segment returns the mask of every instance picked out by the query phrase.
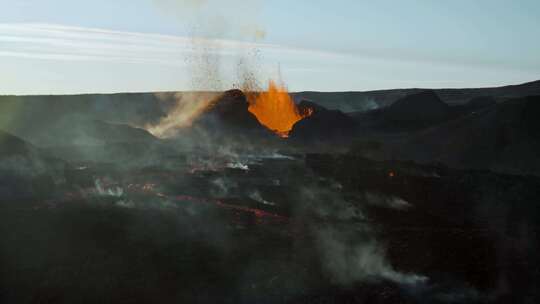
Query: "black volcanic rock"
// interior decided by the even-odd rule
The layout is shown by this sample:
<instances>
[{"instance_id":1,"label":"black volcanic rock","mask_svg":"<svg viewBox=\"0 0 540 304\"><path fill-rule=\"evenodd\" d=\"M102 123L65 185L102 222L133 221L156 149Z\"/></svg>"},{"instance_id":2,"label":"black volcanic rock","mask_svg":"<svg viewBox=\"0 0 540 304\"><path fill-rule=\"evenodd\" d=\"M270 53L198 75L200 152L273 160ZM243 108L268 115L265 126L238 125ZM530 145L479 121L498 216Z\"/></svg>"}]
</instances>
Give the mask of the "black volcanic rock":
<instances>
[{"instance_id":1,"label":"black volcanic rock","mask_svg":"<svg viewBox=\"0 0 540 304\"><path fill-rule=\"evenodd\" d=\"M11 199L29 198L38 195L44 197L48 197L54 189L54 179L59 177L63 169L64 163L59 160L49 156L23 140L8 133L0 131L0 200Z\"/></svg>"},{"instance_id":2,"label":"black volcanic rock","mask_svg":"<svg viewBox=\"0 0 540 304\"><path fill-rule=\"evenodd\" d=\"M355 112L366 112L378 108L387 107L406 96L424 91L426 89L416 88L408 89L396 89L356 92L318 92L310 91L293 93L294 99L299 100L306 99L315 100L321 105L329 109L338 109L346 113ZM470 101L471 99L484 96L489 96L493 98L498 102L514 98L518 98L540 94L540 80L520 84L499 87L477 88L433 89L442 101L449 105L463 105Z\"/></svg>"},{"instance_id":3,"label":"black volcanic rock","mask_svg":"<svg viewBox=\"0 0 540 304\"><path fill-rule=\"evenodd\" d=\"M6 165L8 161L15 160L24 162L28 164L27 169L31 169L29 171L23 170L14 170L15 173L22 174L46 170L48 165L54 166L62 163L61 161L52 157L45 152L20 138L6 132L0 130L0 170L5 170L7 169Z\"/></svg>"},{"instance_id":4,"label":"black volcanic rock","mask_svg":"<svg viewBox=\"0 0 540 304\"><path fill-rule=\"evenodd\" d=\"M219 133L223 131L256 132L269 133L265 127L260 124L255 116L248 110L249 104L245 95L241 90L233 89L225 92L211 103L207 110L194 121L194 126L204 128L211 132L215 132Z\"/></svg>"},{"instance_id":5,"label":"black volcanic rock","mask_svg":"<svg viewBox=\"0 0 540 304\"><path fill-rule=\"evenodd\" d=\"M481 96L477 97L471 99L471 100L464 104L450 106L451 113L452 119L465 115L473 114L486 108L497 105L496 99L490 96Z\"/></svg>"},{"instance_id":6,"label":"black volcanic rock","mask_svg":"<svg viewBox=\"0 0 540 304\"><path fill-rule=\"evenodd\" d=\"M23 140L6 132L0 131L0 159L1 159L15 155L27 154L33 148Z\"/></svg>"},{"instance_id":7,"label":"black volcanic rock","mask_svg":"<svg viewBox=\"0 0 540 304\"><path fill-rule=\"evenodd\" d=\"M79 116L89 120L101 120L116 123L135 125L143 125L157 122L166 115L162 103L174 103L174 94L134 93L119 93L116 94L57 95L31 96L0 96L0 117L6 115L11 118L9 129L2 125L2 121L0 118L0 128L24 138L22 134L28 124L41 124L62 119L68 116Z\"/></svg>"},{"instance_id":8,"label":"black volcanic rock","mask_svg":"<svg viewBox=\"0 0 540 304\"><path fill-rule=\"evenodd\" d=\"M441 100L433 90L427 90L416 94L409 95L397 101L385 110L384 116L387 121L421 124L426 124L443 121L450 116L450 107Z\"/></svg>"},{"instance_id":9,"label":"black volcanic rock","mask_svg":"<svg viewBox=\"0 0 540 304\"><path fill-rule=\"evenodd\" d=\"M307 109L312 109L313 113L309 116L297 122L293 127L290 133L290 138L297 140L306 140L311 141L316 140L343 139L354 134L356 125L353 119L344 113L338 110L329 110L311 101L303 100L298 106L300 112L302 113L308 111Z\"/></svg>"},{"instance_id":10,"label":"black volcanic rock","mask_svg":"<svg viewBox=\"0 0 540 304\"><path fill-rule=\"evenodd\" d=\"M540 96L530 96L523 99L524 101L523 107L521 115L521 126L524 132L536 140L540 141Z\"/></svg>"},{"instance_id":11,"label":"black volcanic rock","mask_svg":"<svg viewBox=\"0 0 540 304\"><path fill-rule=\"evenodd\" d=\"M493 97L487 96L476 97L464 104L448 106L443 102L431 91L427 91L417 94L413 94L401 99L393 105L386 108L376 109L371 111L348 113L356 121L359 128L369 133L398 133L417 132L446 122L481 110L496 105L496 101Z\"/></svg>"},{"instance_id":12,"label":"black volcanic rock","mask_svg":"<svg viewBox=\"0 0 540 304\"><path fill-rule=\"evenodd\" d=\"M80 145L84 146L120 143L130 143L141 142L150 143L158 140L147 131L143 129L134 127L128 125L111 123L98 120L90 120L83 117L71 116L57 121L53 121L43 125L34 126L33 131L27 135L27 140L38 146L44 147L57 146Z\"/></svg>"},{"instance_id":13,"label":"black volcanic rock","mask_svg":"<svg viewBox=\"0 0 540 304\"><path fill-rule=\"evenodd\" d=\"M468 109L472 110L476 110L487 107L492 106L496 104L496 99L490 96L481 96L472 99L467 103L465 105Z\"/></svg>"},{"instance_id":14,"label":"black volcanic rock","mask_svg":"<svg viewBox=\"0 0 540 304\"><path fill-rule=\"evenodd\" d=\"M130 142L145 142L149 143L158 140L154 136L144 129L134 127L124 124L117 124L109 123L101 121L90 121L86 130L87 134L90 135L107 143Z\"/></svg>"},{"instance_id":15,"label":"black volcanic rock","mask_svg":"<svg viewBox=\"0 0 540 304\"><path fill-rule=\"evenodd\" d=\"M54 121L45 125L33 126L33 130L28 136L28 143L19 139L23 144L17 144L16 140L11 139L3 145L3 150L17 149L16 161L23 160L23 164L19 167L30 168L26 171L33 172L37 169L44 168L46 164L54 161L44 159L43 155L51 158L77 162L84 161L96 161L117 162L129 166L149 162L156 158L152 155L162 146L160 141L144 129L136 128L128 125L116 124L95 120L90 120L71 116L58 121Z\"/></svg>"},{"instance_id":16,"label":"black volcanic rock","mask_svg":"<svg viewBox=\"0 0 540 304\"><path fill-rule=\"evenodd\" d=\"M43 173L50 166L60 165L61 161L52 157L36 147L20 138L6 132L0 131L0 171L6 172L7 171L20 175L34 175Z\"/></svg>"},{"instance_id":17,"label":"black volcanic rock","mask_svg":"<svg viewBox=\"0 0 540 304\"><path fill-rule=\"evenodd\" d=\"M540 132L540 95L510 100L469 114L423 131L395 147L391 157L402 159L409 159L424 162L440 162L452 167L496 170L501 172L516 173L540 174Z\"/></svg>"},{"instance_id":18,"label":"black volcanic rock","mask_svg":"<svg viewBox=\"0 0 540 304\"><path fill-rule=\"evenodd\" d=\"M45 146L100 143L138 141L152 139L151 135L144 130L135 128L129 125L139 126L156 122L165 115L160 106L160 100L153 94L136 94L131 94L40 96L0 96L0 128L33 144L41 147Z\"/></svg>"}]
</instances>

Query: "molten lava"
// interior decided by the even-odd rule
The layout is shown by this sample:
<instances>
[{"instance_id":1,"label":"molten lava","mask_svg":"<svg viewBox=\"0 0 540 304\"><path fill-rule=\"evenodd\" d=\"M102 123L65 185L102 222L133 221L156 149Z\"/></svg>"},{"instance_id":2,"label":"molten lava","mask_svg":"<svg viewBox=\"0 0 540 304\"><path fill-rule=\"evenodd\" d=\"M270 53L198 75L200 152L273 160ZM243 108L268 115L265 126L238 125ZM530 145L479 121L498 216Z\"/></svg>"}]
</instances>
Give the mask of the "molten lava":
<instances>
[{"instance_id":1,"label":"molten lava","mask_svg":"<svg viewBox=\"0 0 540 304\"><path fill-rule=\"evenodd\" d=\"M274 81L270 80L268 90L257 94L248 94L249 107L248 110L253 114L254 114L260 123L277 134L282 137L287 137L292 128L295 123L304 118L312 114L312 110L310 109L306 110L305 113L301 113L283 84L276 84Z\"/></svg>"}]
</instances>

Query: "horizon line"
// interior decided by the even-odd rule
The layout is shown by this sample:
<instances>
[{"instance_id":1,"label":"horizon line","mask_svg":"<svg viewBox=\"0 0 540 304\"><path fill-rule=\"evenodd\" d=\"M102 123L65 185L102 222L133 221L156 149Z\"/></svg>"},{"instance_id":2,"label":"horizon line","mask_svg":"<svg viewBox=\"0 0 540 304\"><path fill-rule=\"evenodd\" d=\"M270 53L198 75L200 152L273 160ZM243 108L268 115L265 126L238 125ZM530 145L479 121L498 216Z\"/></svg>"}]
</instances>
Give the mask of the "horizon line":
<instances>
[{"instance_id":1,"label":"horizon line","mask_svg":"<svg viewBox=\"0 0 540 304\"><path fill-rule=\"evenodd\" d=\"M50 96L75 96L98 95L142 94L159 94L190 93L222 93L231 90L238 89L237 87L224 90L168 90L146 91L119 91L91 92L69 93L51 94L47 93L39 94L4 94L0 93L0 97L27 97ZM523 82L510 84L496 85L490 85L474 87L405 87L387 88L368 90L353 90L331 91L307 90L293 91L287 92L290 94L294 94L310 92L321 93L362 93L386 91L399 90L456 90L479 89L487 89L500 88L524 85L540 82L540 78L534 80Z\"/></svg>"}]
</instances>

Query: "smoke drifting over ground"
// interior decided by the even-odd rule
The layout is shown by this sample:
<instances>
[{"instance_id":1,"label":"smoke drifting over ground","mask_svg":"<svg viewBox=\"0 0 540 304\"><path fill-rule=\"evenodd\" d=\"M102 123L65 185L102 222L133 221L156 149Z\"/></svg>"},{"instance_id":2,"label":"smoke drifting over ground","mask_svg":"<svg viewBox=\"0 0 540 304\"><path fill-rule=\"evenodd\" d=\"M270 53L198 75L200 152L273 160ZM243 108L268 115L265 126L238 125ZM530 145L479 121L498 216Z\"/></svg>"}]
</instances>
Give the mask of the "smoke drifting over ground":
<instances>
[{"instance_id":1,"label":"smoke drifting over ground","mask_svg":"<svg viewBox=\"0 0 540 304\"><path fill-rule=\"evenodd\" d=\"M0 298L9 300L29 297L32 303L61 293L67 303L82 298L92 300L133 297L143 302L231 302L308 303L328 301L369 303L370 299L379 299L383 303L446 303L491 300L519 285L528 290L527 283L515 279L516 274L527 273L518 262L505 265L506 261L527 261L536 243L531 242L534 208L520 200L536 201L536 179L446 170L399 162L384 163L367 160L356 155L311 153L311 146L297 146L293 141L275 136L252 120L248 127L228 129L250 115L244 104L244 114L232 116L233 120L214 120L206 128L196 122L181 129L175 123L162 134L170 139L159 140L138 129L133 137L149 136L148 141L121 143L111 141L109 129L99 146L77 146L76 150L93 156L91 161L80 159L63 149L47 149L66 159L56 170L42 149L32 149L33 154L25 154L24 141L11 138L11 147L20 146L21 150L1 150L2 160L11 161L16 154L30 165L35 158L37 174L25 172L23 162L1 167L0 225L7 237L0 239L0 252L3 272L0 281L5 288ZM173 108L187 95L159 96ZM516 199L508 204L495 204L502 197L503 201ZM183 123L189 125L190 120L180 114ZM24 179L12 174L17 168ZM32 239L18 237L32 234Z\"/></svg>"},{"instance_id":2,"label":"smoke drifting over ground","mask_svg":"<svg viewBox=\"0 0 540 304\"><path fill-rule=\"evenodd\" d=\"M431 139L423 137L443 128L432 144L449 137L458 145L471 133L464 125L481 126L476 151L459 154L460 159L484 158L485 151L514 152L512 134L519 134L518 148L537 140L536 99L510 100L507 107L493 112L500 104L484 101L452 108L439 99L434 92L400 99L398 109L373 107L374 100L366 100L366 113L344 113L317 105L319 93L300 96L307 99L296 105L283 84L261 93L258 50L230 47L234 42L216 39L238 36L256 40L265 35L258 26L249 26L260 2L232 1L224 12L215 11L216 1L155 1L166 12L191 24L193 38L185 59L193 85L191 92L30 98L20 107L10 96L0 105L14 116L0 114L2 125L21 138L0 132L0 303L127 303L406 303L533 302L538 296L538 209L540 178L529 175L512 175L394 160L394 153L401 152L400 138L411 136L423 154ZM435 117L418 123L415 101L435 105ZM224 74L238 76L234 89L225 92ZM249 108L258 100L268 101L260 111ZM237 63L233 68L223 68L224 57ZM341 92L331 103L351 95ZM241 12L234 5L246 5ZM430 118L430 110L420 115Z\"/></svg>"},{"instance_id":3,"label":"smoke drifting over ground","mask_svg":"<svg viewBox=\"0 0 540 304\"><path fill-rule=\"evenodd\" d=\"M359 199L352 201L347 201L338 190L322 190L318 188L303 188L298 204L302 207L302 213L306 212L315 218L308 220L311 224L313 232L317 241L317 247L321 255L323 266L336 283L347 285L360 282L383 280L389 280L399 284L414 285L427 282L427 277L415 274L406 274L395 270L387 259L384 245L377 240L376 234L372 227L373 224L361 209L374 201L373 195L367 196L365 200ZM394 205L384 205L383 208L394 208Z\"/></svg>"},{"instance_id":4,"label":"smoke drifting over ground","mask_svg":"<svg viewBox=\"0 0 540 304\"><path fill-rule=\"evenodd\" d=\"M323 264L325 268L336 282L340 284L349 285L353 283L374 281L381 280L388 280L399 284L412 285L427 282L427 277L414 274L407 274L397 271L391 266L386 258L386 252L384 248L370 233L368 227L345 227L333 228L329 227L320 229L317 233L319 249L323 259Z\"/></svg>"}]
</instances>

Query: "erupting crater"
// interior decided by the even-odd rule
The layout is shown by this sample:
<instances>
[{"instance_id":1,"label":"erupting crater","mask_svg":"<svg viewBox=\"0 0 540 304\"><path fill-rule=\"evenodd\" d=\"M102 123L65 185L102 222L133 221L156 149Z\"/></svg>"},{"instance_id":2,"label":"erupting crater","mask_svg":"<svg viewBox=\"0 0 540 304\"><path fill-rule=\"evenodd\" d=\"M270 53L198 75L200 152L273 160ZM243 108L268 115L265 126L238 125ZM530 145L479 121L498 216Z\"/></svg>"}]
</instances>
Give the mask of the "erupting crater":
<instances>
[{"instance_id":1,"label":"erupting crater","mask_svg":"<svg viewBox=\"0 0 540 304\"><path fill-rule=\"evenodd\" d=\"M270 79L268 90L259 93L247 94L249 105L248 109L257 119L261 124L281 137L286 138L291 130L295 123L312 114L313 110L309 107L305 111L301 111L290 96L284 84L275 82Z\"/></svg>"}]
</instances>

